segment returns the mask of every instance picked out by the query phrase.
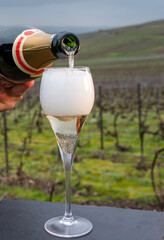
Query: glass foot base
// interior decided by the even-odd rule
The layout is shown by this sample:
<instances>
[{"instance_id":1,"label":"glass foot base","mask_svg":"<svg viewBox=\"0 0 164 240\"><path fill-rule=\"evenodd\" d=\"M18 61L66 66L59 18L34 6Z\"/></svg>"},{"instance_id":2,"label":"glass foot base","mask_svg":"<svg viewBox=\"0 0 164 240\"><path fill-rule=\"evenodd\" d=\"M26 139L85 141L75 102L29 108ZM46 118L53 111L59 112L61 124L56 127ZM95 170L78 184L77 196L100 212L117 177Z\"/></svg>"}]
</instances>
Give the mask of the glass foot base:
<instances>
[{"instance_id":1,"label":"glass foot base","mask_svg":"<svg viewBox=\"0 0 164 240\"><path fill-rule=\"evenodd\" d=\"M91 231L93 227L92 223L88 220L80 217L74 217L72 221L71 222L65 221L63 220L63 216L58 217L54 218L53 218L47 221L44 226L46 231L51 234L59 237L68 238L77 237L82 236L87 234Z\"/></svg>"}]
</instances>

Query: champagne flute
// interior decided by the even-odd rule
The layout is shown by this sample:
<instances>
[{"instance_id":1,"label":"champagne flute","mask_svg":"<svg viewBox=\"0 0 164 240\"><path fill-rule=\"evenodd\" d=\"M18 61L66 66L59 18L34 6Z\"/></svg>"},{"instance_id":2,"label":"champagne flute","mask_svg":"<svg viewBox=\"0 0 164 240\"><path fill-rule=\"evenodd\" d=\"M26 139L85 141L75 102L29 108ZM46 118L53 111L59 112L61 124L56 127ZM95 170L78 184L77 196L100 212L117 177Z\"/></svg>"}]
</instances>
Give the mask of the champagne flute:
<instances>
[{"instance_id":1,"label":"champagne flute","mask_svg":"<svg viewBox=\"0 0 164 240\"><path fill-rule=\"evenodd\" d=\"M40 92L40 101L44 113L48 119L56 137L61 156L63 163L65 175L65 212L64 216L55 217L47 221L44 226L46 231L53 235L60 237L67 238L83 236L91 231L93 227L92 223L88 220L81 217L73 216L71 206L71 177L72 165L77 144L80 132L81 132L83 125L93 106L94 100L94 89L92 77L88 67L63 68L53 68L45 69L42 78Z\"/></svg>"}]
</instances>

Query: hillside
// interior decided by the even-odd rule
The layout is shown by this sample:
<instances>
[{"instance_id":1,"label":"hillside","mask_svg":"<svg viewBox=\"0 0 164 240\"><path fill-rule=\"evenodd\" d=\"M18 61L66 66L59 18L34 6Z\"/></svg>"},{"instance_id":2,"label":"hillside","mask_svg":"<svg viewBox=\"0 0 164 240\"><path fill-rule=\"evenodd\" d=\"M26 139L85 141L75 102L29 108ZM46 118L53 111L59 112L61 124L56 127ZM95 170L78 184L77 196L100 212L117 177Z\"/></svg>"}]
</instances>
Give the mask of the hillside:
<instances>
[{"instance_id":1,"label":"hillside","mask_svg":"<svg viewBox=\"0 0 164 240\"><path fill-rule=\"evenodd\" d=\"M105 81L103 82L116 81L127 81L132 83L140 81L145 81L158 82L162 81L164 74L164 20L153 22L140 25L133 26L113 29L111 30L99 31L94 33L79 35L81 42L81 48L79 53L76 57L75 65L86 65L90 67L93 73L96 82Z\"/></svg>"},{"instance_id":2,"label":"hillside","mask_svg":"<svg viewBox=\"0 0 164 240\"><path fill-rule=\"evenodd\" d=\"M80 55L79 54L80 59L84 59L89 57L89 59L102 58L107 58L111 60L112 58L125 57L151 56L157 55L164 56L164 20L162 21L152 22L152 23L140 25L109 30L107 31L100 31L95 33L83 35L80 36L81 42L81 46L82 44Z\"/></svg>"}]
</instances>

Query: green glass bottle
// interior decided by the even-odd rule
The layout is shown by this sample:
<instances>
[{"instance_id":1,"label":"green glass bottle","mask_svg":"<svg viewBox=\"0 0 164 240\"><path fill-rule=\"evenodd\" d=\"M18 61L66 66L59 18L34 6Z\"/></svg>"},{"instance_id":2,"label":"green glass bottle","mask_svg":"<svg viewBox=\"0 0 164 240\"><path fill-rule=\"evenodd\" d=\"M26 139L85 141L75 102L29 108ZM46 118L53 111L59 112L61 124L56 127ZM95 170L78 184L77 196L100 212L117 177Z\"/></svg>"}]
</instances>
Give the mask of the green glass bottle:
<instances>
[{"instance_id":1,"label":"green glass bottle","mask_svg":"<svg viewBox=\"0 0 164 240\"><path fill-rule=\"evenodd\" d=\"M26 82L37 78L43 74L44 68L49 67L56 60L60 59L64 59L68 57L69 52L73 51L75 55L79 51L80 45L79 39L75 34L68 32L61 32L54 34L48 34L38 29L33 28L29 27L14 27L12 28L6 28L0 31L0 74L9 79L15 82Z\"/></svg>"}]
</instances>

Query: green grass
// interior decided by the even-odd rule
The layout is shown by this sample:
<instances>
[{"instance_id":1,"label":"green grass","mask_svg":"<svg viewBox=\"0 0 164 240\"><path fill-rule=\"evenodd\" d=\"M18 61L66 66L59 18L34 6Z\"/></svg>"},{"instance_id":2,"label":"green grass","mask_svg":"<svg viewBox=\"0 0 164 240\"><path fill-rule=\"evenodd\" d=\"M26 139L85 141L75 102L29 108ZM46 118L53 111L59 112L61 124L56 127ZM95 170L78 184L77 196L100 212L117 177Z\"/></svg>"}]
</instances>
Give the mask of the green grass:
<instances>
[{"instance_id":1,"label":"green grass","mask_svg":"<svg viewBox=\"0 0 164 240\"><path fill-rule=\"evenodd\" d=\"M119 134L120 144L133 147L130 150L124 153L118 151L115 146L115 139L111 136L105 136L104 143L105 148L102 152L100 149L100 133L92 116L90 116L84 127L80 137L80 144L85 146L78 148L75 155L82 158L81 162L75 162L73 166L78 172L81 178L80 184L77 188L82 194L75 193L72 197L73 203L81 203L90 200L110 202L110 199L123 199L138 200L146 202L155 201L155 197L152 188L150 177L150 169L147 171L136 170L136 166L140 158L140 150L138 132L138 124L135 118L133 122L127 123L125 119L119 118ZM64 203L64 173L62 163L58 161L58 150L55 138L47 120L44 117L43 121L44 125L42 133L38 133L36 128L33 129L32 141L28 146L31 154L23 157L23 169L27 176L33 179L39 179L43 181L59 181L63 183L61 186L57 186L57 193L52 197L54 202L59 201ZM11 168L10 175L15 176L20 159L20 149L23 136L27 135L25 128L28 124L28 119L26 115L12 130L8 131L9 145L9 160ZM0 195L7 197L40 200L45 201L49 199L49 195L46 191L37 189L37 187L30 188L23 186L8 186L2 183L0 186ZM151 164L156 148L156 143L153 136L147 134L145 141L145 157L147 165ZM112 121L114 117L109 113L103 114L104 120L105 131L109 130L113 131ZM149 124L153 127L159 122L154 117L154 113L152 110L149 117ZM1 147L0 154L0 163L1 167L5 167L4 158L4 151ZM13 112L11 112L8 118L8 125L13 126ZM73 171L72 178L72 186L75 186L78 180L76 175ZM163 146L163 141L159 136L156 140L159 148ZM93 157L95 153L100 154L100 158ZM3 145L3 138L1 134L0 141L2 147ZM101 159L101 152L105 156L105 160ZM90 190L88 191L88 185Z\"/></svg>"}]
</instances>

